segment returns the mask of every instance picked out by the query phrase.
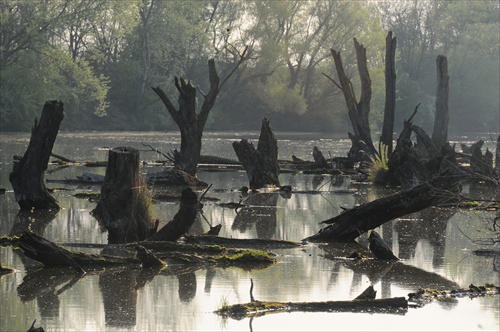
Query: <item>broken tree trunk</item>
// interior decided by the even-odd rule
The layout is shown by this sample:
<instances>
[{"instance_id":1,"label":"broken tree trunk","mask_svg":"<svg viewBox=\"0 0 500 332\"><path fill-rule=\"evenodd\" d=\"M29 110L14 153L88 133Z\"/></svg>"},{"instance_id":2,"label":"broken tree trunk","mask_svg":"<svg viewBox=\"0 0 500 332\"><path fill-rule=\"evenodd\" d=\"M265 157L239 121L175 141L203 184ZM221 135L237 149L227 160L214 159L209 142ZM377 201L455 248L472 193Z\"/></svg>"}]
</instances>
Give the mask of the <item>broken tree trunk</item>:
<instances>
[{"instance_id":1,"label":"broken tree trunk","mask_svg":"<svg viewBox=\"0 0 500 332\"><path fill-rule=\"evenodd\" d=\"M388 221L412 213L417 212L428 207L443 203L454 199L454 194L459 191L459 180L460 176L454 175L449 169L439 176L434 178L430 181L419 185L410 190L394 194L353 208L343 212L337 216L320 223L331 224L316 234L303 240L313 242L352 242L359 236L364 233L376 228Z\"/></svg>"},{"instance_id":2,"label":"broken tree trunk","mask_svg":"<svg viewBox=\"0 0 500 332\"><path fill-rule=\"evenodd\" d=\"M141 175L139 169L139 150L129 147L118 147L109 151L107 168L104 182L101 188L101 198L95 209L92 212L95 217L108 231L108 243L120 243L133 242L143 240L149 236L155 229L150 212L150 206L149 195L147 191L146 182Z\"/></svg>"},{"instance_id":3,"label":"broken tree trunk","mask_svg":"<svg viewBox=\"0 0 500 332\"><path fill-rule=\"evenodd\" d=\"M204 95L204 100L199 113L196 113L196 89L189 81L187 82L182 78L175 77L175 85L179 93L178 103L180 104L178 109L173 105L168 97L160 87L152 87L153 90L160 98L180 130L181 136L181 145L178 165L183 171L195 176L200 156L202 135L209 114L215 102L215 100L220 90L219 79L215 65L214 59L210 59L208 63L209 69L210 90L207 95Z\"/></svg>"},{"instance_id":4,"label":"broken tree trunk","mask_svg":"<svg viewBox=\"0 0 500 332\"><path fill-rule=\"evenodd\" d=\"M449 95L449 80L447 64L447 58L442 55L438 55L436 59L437 73L437 87L434 126L432 136L432 141L439 150L448 140L447 135L448 131L449 113L448 103Z\"/></svg>"},{"instance_id":5,"label":"broken tree trunk","mask_svg":"<svg viewBox=\"0 0 500 332\"><path fill-rule=\"evenodd\" d=\"M393 138L396 98L396 77L395 62L396 44L397 46L396 37L392 37L392 31L389 31L386 38L385 68L385 92L386 90L385 101L384 118L381 138L380 139L381 144L384 144L387 148L387 157L390 157L393 149Z\"/></svg>"},{"instance_id":6,"label":"broken tree trunk","mask_svg":"<svg viewBox=\"0 0 500 332\"><path fill-rule=\"evenodd\" d=\"M330 168L327 161L326 160L322 153L317 147L318 146L314 146L312 155L315 162L316 167L318 168L322 168L326 169Z\"/></svg>"},{"instance_id":7,"label":"broken tree trunk","mask_svg":"<svg viewBox=\"0 0 500 332\"><path fill-rule=\"evenodd\" d=\"M238 158L245 169L249 180L250 189L257 189L262 188L268 185L280 186L279 180L278 150L277 141L269 125L270 120L263 118L262 125L257 149L254 148L253 144L244 139L239 142L233 142L233 147Z\"/></svg>"},{"instance_id":8,"label":"broken tree trunk","mask_svg":"<svg viewBox=\"0 0 500 332\"><path fill-rule=\"evenodd\" d=\"M199 211L198 197L191 188L187 188L182 191L179 210L172 220L163 227L156 233L150 236L147 240L150 241L175 241L188 232L194 222Z\"/></svg>"},{"instance_id":9,"label":"broken tree trunk","mask_svg":"<svg viewBox=\"0 0 500 332\"><path fill-rule=\"evenodd\" d=\"M359 103L356 99L352 84L344 70L340 53L332 49L331 50L340 84L335 84L342 90L347 106L349 115L354 132L353 147L356 151L366 149L365 152L370 156L374 156L377 154L372 141L371 136L369 123L370 103L372 91L371 88L371 81L368 70L366 54L366 49L354 38L354 45L356 50L358 69L361 82L361 93ZM363 148L355 146L360 142L364 144Z\"/></svg>"},{"instance_id":10,"label":"broken tree trunk","mask_svg":"<svg viewBox=\"0 0 500 332\"><path fill-rule=\"evenodd\" d=\"M47 101L44 106L39 123L36 119L32 129L30 142L24 155L20 161L14 164L13 170L10 174L9 179L12 185L16 200L22 210L41 209L59 209L58 203L48 192L44 180L44 173L47 169L48 164L52 149L57 136L60 124L64 117L64 108L62 102L52 101Z\"/></svg>"}]
</instances>

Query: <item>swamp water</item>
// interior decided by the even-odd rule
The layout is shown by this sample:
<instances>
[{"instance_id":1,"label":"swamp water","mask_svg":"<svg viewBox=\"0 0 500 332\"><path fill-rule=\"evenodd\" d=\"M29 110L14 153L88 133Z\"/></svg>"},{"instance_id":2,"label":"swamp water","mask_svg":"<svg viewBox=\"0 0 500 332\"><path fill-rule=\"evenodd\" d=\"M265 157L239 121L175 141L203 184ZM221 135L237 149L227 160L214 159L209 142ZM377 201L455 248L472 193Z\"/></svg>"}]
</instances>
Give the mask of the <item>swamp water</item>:
<instances>
[{"instance_id":1,"label":"swamp water","mask_svg":"<svg viewBox=\"0 0 500 332\"><path fill-rule=\"evenodd\" d=\"M309 244L297 249L273 250L279 262L264 269L248 270L237 268L165 269L157 275L143 276L141 270L111 269L98 275L90 273L79 279L70 269L40 269L40 265L26 257L17 249L0 246L0 264L16 269L14 273L0 277L0 331L26 331L34 320L47 331L263 331L278 330L289 331L352 330L411 331L438 330L463 331L500 330L500 297L464 298L436 302L398 314L362 313L279 313L237 320L212 313L224 304L250 302L250 278L254 282L253 296L260 301L313 301L352 300L372 283L379 298L400 297L424 287L443 289L488 283L500 284L500 261L498 257L476 256L472 252L477 249L499 249L472 240L492 238L489 228L496 213L433 208L386 223L377 230L406 267L404 274L389 266L374 268L360 266L340 257L351 253L338 246ZM211 199L204 202L203 215L198 218L191 230L193 234L205 233L211 225L222 224L220 236L238 238L268 238L298 241L322 229L318 222L339 214L342 210L387 195L389 190L354 182L349 178L286 173L280 175L281 185L291 185L294 192L289 199L276 194L263 195L263 206L239 211L220 207L219 203L240 202L240 193L236 190L249 184L245 172L233 170L213 172L201 170L197 173L200 179L212 185L206 196ZM0 187L8 189L0 198L0 236L7 236L22 229L29 229L53 241L77 243L107 243L107 235L89 213L97 203L73 197L75 193L100 191L99 187L70 185L48 182L48 188L58 188L53 194L63 208L50 220L20 218L8 176L12 169L12 155L23 154L29 141L29 134L0 134ZM141 144L147 144L166 152L181 145L177 134L152 133L59 133L53 153L77 160L107 160L107 148L129 146L141 149L141 159L149 163L162 158ZM278 140L279 158L289 160L293 155L310 161L312 148L317 145L326 156L345 156L350 144L348 140L320 134L275 133ZM205 133L202 154L236 159L232 146L232 141L246 138L256 143L259 133ZM85 172L105 173L105 168L71 167L60 169L51 165L44 177L48 180L72 178ZM175 215L179 204L174 201L158 201L153 206L161 227ZM498 197L498 193L479 187L463 186L464 195L483 189L486 197ZM145 166L144 171L159 171L161 166ZM459 141L470 144L478 138L463 138ZM358 241L366 245L366 235ZM312 190L321 192L316 194L303 193Z\"/></svg>"}]
</instances>

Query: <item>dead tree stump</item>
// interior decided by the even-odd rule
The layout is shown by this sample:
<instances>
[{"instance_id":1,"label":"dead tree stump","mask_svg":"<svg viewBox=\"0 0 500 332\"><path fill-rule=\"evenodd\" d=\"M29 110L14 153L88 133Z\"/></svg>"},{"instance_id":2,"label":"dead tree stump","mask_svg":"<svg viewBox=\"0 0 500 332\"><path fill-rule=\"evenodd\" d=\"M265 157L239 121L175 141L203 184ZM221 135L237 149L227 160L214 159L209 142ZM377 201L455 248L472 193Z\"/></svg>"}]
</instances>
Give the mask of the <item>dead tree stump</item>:
<instances>
[{"instance_id":1,"label":"dead tree stump","mask_svg":"<svg viewBox=\"0 0 500 332\"><path fill-rule=\"evenodd\" d=\"M254 148L253 144L244 139L239 142L233 142L233 147L238 158L245 169L248 177L251 189L258 189L269 185L280 186L279 179L279 168L277 159L278 153L277 141L269 125L270 120L263 118L262 125L257 149Z\"/></svg>"},{"instance_id":2,"label":"dead tree stump","mask_svg":"<svg viewBox=\"0 0 500 332\"><path fill-rule=\"evenodd\" d=\"M58 202L49 194L45 185L44 174L47 168L52 149L61 123L64 117L64 110L62 102L54 101L47 101L44 106L39 122L35 119L34 125L32 129L30 142L24 155L20 161L14 165L13 171L10 174L9 179L11 183L15 194L15 198L22 210L41 209L59 209Z\"/></svg>"},{"instance_id":3,"label":"dead tree stump","mask_svg":"<svg viewBox=\"0 0 500 332\"><path fill-rule=\"evenodd\" d=\"M151 202L147 190L145 178L142 177L139 171L139 150L129 147L118 147L109 151L107 168L104 182L101 188L101 199L92 213L96 218L108 232L108 243L125 243L143 240L149 236L155 230L150 210Z\"/></svg>"}]
</instances>

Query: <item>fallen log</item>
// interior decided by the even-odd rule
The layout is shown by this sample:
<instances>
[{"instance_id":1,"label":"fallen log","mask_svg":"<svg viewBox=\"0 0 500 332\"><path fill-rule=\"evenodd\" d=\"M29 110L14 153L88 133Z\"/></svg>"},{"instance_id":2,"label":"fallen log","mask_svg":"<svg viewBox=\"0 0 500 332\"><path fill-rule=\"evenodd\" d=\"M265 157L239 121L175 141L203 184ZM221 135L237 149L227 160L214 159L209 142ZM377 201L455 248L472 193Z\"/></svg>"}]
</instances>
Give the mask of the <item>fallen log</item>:
<instances>
[{"instance_id":1,"label":"fallen log","mask_svg":"<svg viewBox=\"0 0 500 332\"><path fill-rule=\"evenodd\" d=\"M148 172L147 177L147 182L150 184L165 186L180 186L201 187L205 187L209 185L205 182L201 181L194 176L178 168L173 169L160 172L154 172L152 173Z\"/></svg>"},{"instance_id":2,"label":"fallen log","mask_svg":"<svg viewBox=\"0 0 500 332\"><path fill-rule=\"evenodd\" d=\"M248 317L260 316L271 313L294 312L362 312L377 313L404 314L407 312L408 302L405 297L390 298L369 300L337 301L313 302L280 302L254 301L244 304L226 305L214 312L219 315L239 320Z\"/></svg>"},{"instance_id":3,"label":"fallen log","mask_svg":"<svg viewBox=\"0 0 500 332\"><path fill-rule=\"evenodd\" d=\"M303 247L302 243L295 242L282 240L266 239L242 239L228 238L210 235L198 235L194 236L186 236L184 239L185 243L191 244L206 245L217 245L222 246L228 248L246 248L266 250L275 249L279 249L298 248Z\"/></svg>"},{"instance_id":4,"label":"fallen log","mask_svg":"<svg viewBox=\"0 0 500 332\"><path fill-rule=\"evenodd\" d=\"M470 298L487 296L492 295L496 295L500 294L500 287L496 286L492 284L486 284L483 286L476 286L472 284L467 288L461 288L450 290L445 290L445 291L434 289L425 288L421 288L416 292L408 294L408 301L413 302L419 305L424 305L431 302L435 300L443 300L453 298L469 297Z\"/></svg>"},{"instance_id":5,"label":"fallen log","mask_svg":"<svg viewBox=\"0 0 500 332\"><path fill-rule=\"evenodd\" d=\"M337 216L321 222L323 224L329 224L331 225L321 230L316 234L306 238L302 241L315 242L351 242L360 235L378 227L386 222L398 217L419 211L428 207L433 206L454 200L456 195L459 191L459 183L460 177L453 174L451 170L447 170L430 181L419 185L409 190L400 192L353 208L345 211Z\"/></svg>"},{"instance_id":6,"label":"fallen log","mask_svg":"<svg viewBox=\"0 0 500 332\"><path fill-rule=\"evenodd\" d=\"M56 244L30 232L25 232L17 239L13 240L23 251L26 256L41 263L46 267L72 267L81 273L88 269L97 269L107 267L119 266L144 267L148 266L152 257L148 254L144 256L130 257L131 252L144 253L143 247L153 253L156 259L172 264L194 265L201 266L232 266L248 268L260 268L268 266L276 262L274 255L268 252L260 250L241 250L212 245L195 245L183 244L167 241L146 241L125 245L72 244L72 246L122 249L124 256L118 256L102 254L101 255L70 251Z\"/></svg>"}]
</instances>

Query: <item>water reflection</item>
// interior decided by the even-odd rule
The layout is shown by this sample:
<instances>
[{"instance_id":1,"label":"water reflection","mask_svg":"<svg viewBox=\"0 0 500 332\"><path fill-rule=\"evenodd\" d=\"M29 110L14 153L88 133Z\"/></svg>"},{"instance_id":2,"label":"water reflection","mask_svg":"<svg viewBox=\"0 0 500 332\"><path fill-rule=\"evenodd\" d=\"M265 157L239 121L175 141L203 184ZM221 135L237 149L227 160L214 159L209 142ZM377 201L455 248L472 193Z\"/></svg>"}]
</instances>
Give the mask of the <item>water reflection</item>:
<instances>
[{"instance_id":1,"label":"water reflection","mask_svg":"<svg viewBox=\"0 0 500 332\"><path fill-rule=\"evenodd\" d=\"M244 233L254 225L257 233L257 237L263 239L273 239L275 233L277 221L276 214L277 210L276 207L278 200L279 194L273 193L251 193L247 195L244 201L245 206L237 211L237 214L232 225L232 229Z\"/></svg>"}]
</instances>

